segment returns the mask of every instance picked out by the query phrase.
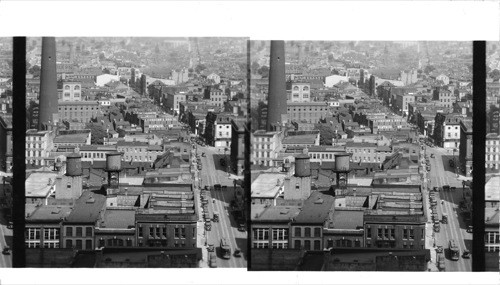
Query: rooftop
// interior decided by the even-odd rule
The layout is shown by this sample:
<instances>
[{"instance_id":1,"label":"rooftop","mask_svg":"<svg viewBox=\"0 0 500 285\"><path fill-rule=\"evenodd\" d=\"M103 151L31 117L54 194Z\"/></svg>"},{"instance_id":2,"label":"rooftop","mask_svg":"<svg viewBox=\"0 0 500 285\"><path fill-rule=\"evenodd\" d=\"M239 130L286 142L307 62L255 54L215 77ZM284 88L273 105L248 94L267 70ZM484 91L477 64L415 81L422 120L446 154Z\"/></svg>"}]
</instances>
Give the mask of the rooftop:
<instances>
[{"instance_id":1,"label":"rooftop","mask_svg":"<svg viewBox=\"0 0 500 285\"><path fill-rule=\"evenodd\" d=\"M363 220L364 210L360 209L361 210L335 210L331 221L330 228L337 229L358 229L359 227L363 227Z\"/></svg>"},{"instance_id":2,"label":"rooftop","mask_svg":"<svg viewBox=\"0 0 500 285\"><path fill-rule=\"evenodd\" d=\"M26 211L27 215L26 220L27 223L32 222L47 221L51 221L58 222L67 217L70 213L73 207L66 205L42 205L37 207L28 216L29 210Z\"/></svg>"},{"instance_id":3,"label":"rooftop","mask_svg":"<svg viewBox=\"0 0 500 285\"><path fill-rule=\"evenodd\" d=\"M485 185L485 201L500 201L500 190L499 192L500 186L500 176L494 176L490 178L490 179Z\"/></svg>"},{"instance_id":4,"label":"rooftop","mask_svg":"<svg viewBox=\"0 0 500 285\"><path fill-rule=\"evenodd\" d=\"M26 179L25 184L26 198L47 197L54 188L52 187L55 185L58 174L54 172L44 171L42 172L34 172Z\"/></svg>"},{"instance_id":5,"label":"rooftop","mask_svg":"<svg viewBox=\"0 0 500 285\"><path fill-rule=\"evenodd\" d=\"M69 223L95 223L100 217L101 212L105 205L106 197L103 195L95 193L91 191L85 191L78 200L76 200L73 211L69 215L66 220Z\"/></svg>"},{"instance_id":6,"label":"rooftop","mask_svg":"<svg viewBox=\"0 0 500 285\"><path fill-rule=\"evenodd\" d=\"M300 210L299 206L271 206L260 204L255 204L251 206L252 217L251 217L252 221L261 222L267 221L280 222L289 222L293 218L294 218L299 214Z\"/></svg>"},{"instance_id":7,"label":"rooftop","mask_svg":"<svg viewBox=\"0 0 500 285\"><path fill-rule=\"evenodd\" d=\"M277 196L280 190L283 185L286 174L276 173L262 173L254 180L251 186L252 191L251 192L251 198L273 198Z\"/></svg>"},{"instance_id":8,"label":"rooftop","mask_svg":"<svg viewBox=\"0 0 500 285\"><path fill-rule=\"evenodd\" d=\"M333 206L335 198L333 196L324 193L320 191L314 191L307 200L305 200L304 204L301 211L294 221L297 223L305 223L303 224L312 223L323 223L328 217L329 213Z\"/></svg>"},{"instance_id":9,"label":"rooftop","mask_svg":"<svg viewBox=\"0 0 500 285\"><path fill-rule=\"evenodd\" d=\"M126 229L135 226L135 209L107 209L104 216L103 223L99 226L102 228L119 228Z\"/></svg>"}]
</instances>

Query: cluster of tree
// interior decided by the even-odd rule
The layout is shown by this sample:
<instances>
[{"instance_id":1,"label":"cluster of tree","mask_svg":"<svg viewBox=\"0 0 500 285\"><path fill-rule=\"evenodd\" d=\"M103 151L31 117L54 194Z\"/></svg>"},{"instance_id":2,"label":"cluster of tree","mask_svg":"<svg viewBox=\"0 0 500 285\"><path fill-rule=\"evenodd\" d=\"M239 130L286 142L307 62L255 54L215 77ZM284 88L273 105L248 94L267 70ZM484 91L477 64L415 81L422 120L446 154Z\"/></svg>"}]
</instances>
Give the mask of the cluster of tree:
<instances>
[{"instance_id":1,"label":"cluster of tree","mask_svg":"<svg viewBox=\"0 0 500 285\"><path fill-rule=\"evenodd\" d=\"M257 73L263 77L264 78L265 78L269 76L269 67L267 66L261 66L257 71Z\"/></svg>"},{"instance_id":2,"label":"cluster of tree","mask_svg":"<svg viewBox=\"0 0 500 285\"><path fill-rule=\"evenodd\" d=\"M497 69L492 70L494 71L489 72L489 77L496 81L496 80L500 80L500 71Z\"/></svg>"},{"instance_id":3,"label":"cluster of tree","mask_svg":"<svg viewBox=\"0 0 500 285\"><path fill-rule=\"evenodd\" d=\"M200 73L207 68L204 64L198 64L195 68L195 72L199 74Z\"/></svg>"},{"instance_id":4,"label":"cluster of tree","mask_svg":"<svg viewBox=\"0 0 500 285\"><path fill-rule=\"evenodd\" d=\"M101 146L104 142L104 138L108 135L106 131L101 124L95 123L96 122L86 123L86 128L91 130L91 144L101 144Z\"/></svg>"}]
</instances>

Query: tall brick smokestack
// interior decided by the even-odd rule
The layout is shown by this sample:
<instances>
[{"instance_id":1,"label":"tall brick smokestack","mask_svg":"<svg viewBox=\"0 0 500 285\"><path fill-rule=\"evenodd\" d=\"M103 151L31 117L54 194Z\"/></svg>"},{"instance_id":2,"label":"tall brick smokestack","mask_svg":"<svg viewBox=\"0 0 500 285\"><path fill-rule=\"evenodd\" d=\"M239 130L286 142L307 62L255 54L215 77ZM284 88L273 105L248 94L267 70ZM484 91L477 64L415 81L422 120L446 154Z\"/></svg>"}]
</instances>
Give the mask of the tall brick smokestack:
<instances>
[{"instance_id":1,"label":"tall brick smokestack","mask_svg":"<svg viewBox=\"0 0 500 285\"><path fill-rule=\"evenodd\" d=\"M269 78L268 103L268 109L266 129L268 131L273 131L275 125L282 125L286 122L285 120L287 112L286 82L285 73L285 41L271 41L270 63Z\"/></svg>"},{"instance_id":2,"label":"tall brick smokestack","mask_svg":"<svg viewBox=\"0 0 500 285\"><path fill-rule=\"evenodd\" d=\"M55 120L54 115L55 113L57 118L58 111L58 100L57 85L56 62L56 42L54 37L42 37L42 44L41 67L40 80L39 115L38 126L38 130L44 130L46 125L53 124Z\"/></svg>"}]
</instances>

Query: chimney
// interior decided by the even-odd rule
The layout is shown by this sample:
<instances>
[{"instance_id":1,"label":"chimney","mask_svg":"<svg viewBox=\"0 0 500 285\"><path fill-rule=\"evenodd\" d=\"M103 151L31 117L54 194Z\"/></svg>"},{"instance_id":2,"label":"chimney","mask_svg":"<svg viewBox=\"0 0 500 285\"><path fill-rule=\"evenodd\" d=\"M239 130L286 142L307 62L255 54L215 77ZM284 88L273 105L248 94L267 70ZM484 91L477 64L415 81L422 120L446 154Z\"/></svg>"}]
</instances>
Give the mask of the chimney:
<instances>
[{"instance_id":1,"label":"chimney","mask_svg":"<svg viewBox=\"0 0 500 285\"><path fill-rule=\"evenodd\" d=\"M42 44L41 66L40 75L40 90L39 111L38 130L44 130L44 126L47 124L51 124L55 123L55 119L54 115L58 116L58 99L57 84L56 61L56 42L54 37L42 37Z\"/></svg>"}]
</instances>

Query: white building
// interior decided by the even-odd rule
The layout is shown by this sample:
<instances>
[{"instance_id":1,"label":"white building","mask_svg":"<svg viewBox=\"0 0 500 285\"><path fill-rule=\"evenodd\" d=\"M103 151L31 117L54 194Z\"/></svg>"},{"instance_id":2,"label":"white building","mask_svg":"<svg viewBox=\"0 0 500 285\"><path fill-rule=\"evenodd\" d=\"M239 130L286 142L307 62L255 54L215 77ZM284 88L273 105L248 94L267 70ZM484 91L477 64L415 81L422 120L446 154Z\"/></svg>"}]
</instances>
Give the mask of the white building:
<instances>
[{"instance_id":1,"label":"white building","mask_svg":"<svg viewBox=\"0 0 500 285\"><path fill-rule=\"evenodd\" d=\"M340 82L349 82L349 78L348 76L333 75L325 77L325 81L324 86L330 88L339 83Z\"/></svg>"},{"instance_id":2,"label":"white building","mask_svg":"<svg viewBox=\"0 0 500 285\"><path fill-rule=\"evenodd\" d=\"M252 164L256 165L269 166L269 167L276 166L274 160L278 158L278 153L282 150L282 146L283 132L268 132L260 130L253 133L251 138L252 144L252 156L251 158Z\"/></svg>"},{"instance_id":3,"label":"white building","mask_svg":"<svg viewBox=\"0 0 500 285\"><path fill-rule=\"evenodd\" d=\"M62 88L63 89L58 90L58 94L59 100L66 101L82 101L81 83L77 82L64 82Z\"/></svg>"},{"instance_id":4,"label":"white building","mask_svg":"<svg viewBox=\"0 0 500 285\"><path fill-rule=\"evenodd\" d=\"M489 133L486 137L486 144L485 165L486 169L493 169L497 170L500 169L500 135L495 133Z\"/></svg>"},{"instance_id":5,"label":"white building","mask_svg":"<svg viewBox=\"0 0 500 285\"><path fill-rule=\"evenodd\" d=\"M436 79L437 81L441 81L446 85L450 84L449 83L449 77L443 74L441 74L437 76Z\"/></svg>"},{"instance_id":6,"label":"white building","mask_svg":"<svg viewBox=\"0 0 500 285\"><path fill-rule=\"evenodd\" d=\"M96 86L102 87L109 83L113 81L118 81L120 80L120 76L118 75L105 74L101 74L101 75L96 76Z\"/></svg>"},{"instance_id":7,"label":"white building","mask_svg":"<svg viewBox=\"0 0 500 285\"><path fill-rule=\"evenodd\" d=\"M308 83L301 83L295 82L291 84L291 90L290 97L287 99L292 102L310 102L310 84Z\"/></svg>"},{"instance_id":8,"label":"white building","mask_svg":"<svg viewBox=\"0 0 500 285\"><path fill-rule=\"evenodd\" d=\"M220 76L214 73L213 73L207 76L208 81L209 80L212 80L216 83L214 84L219 84L221 80Z\"/></svg>"}]
</instances>

